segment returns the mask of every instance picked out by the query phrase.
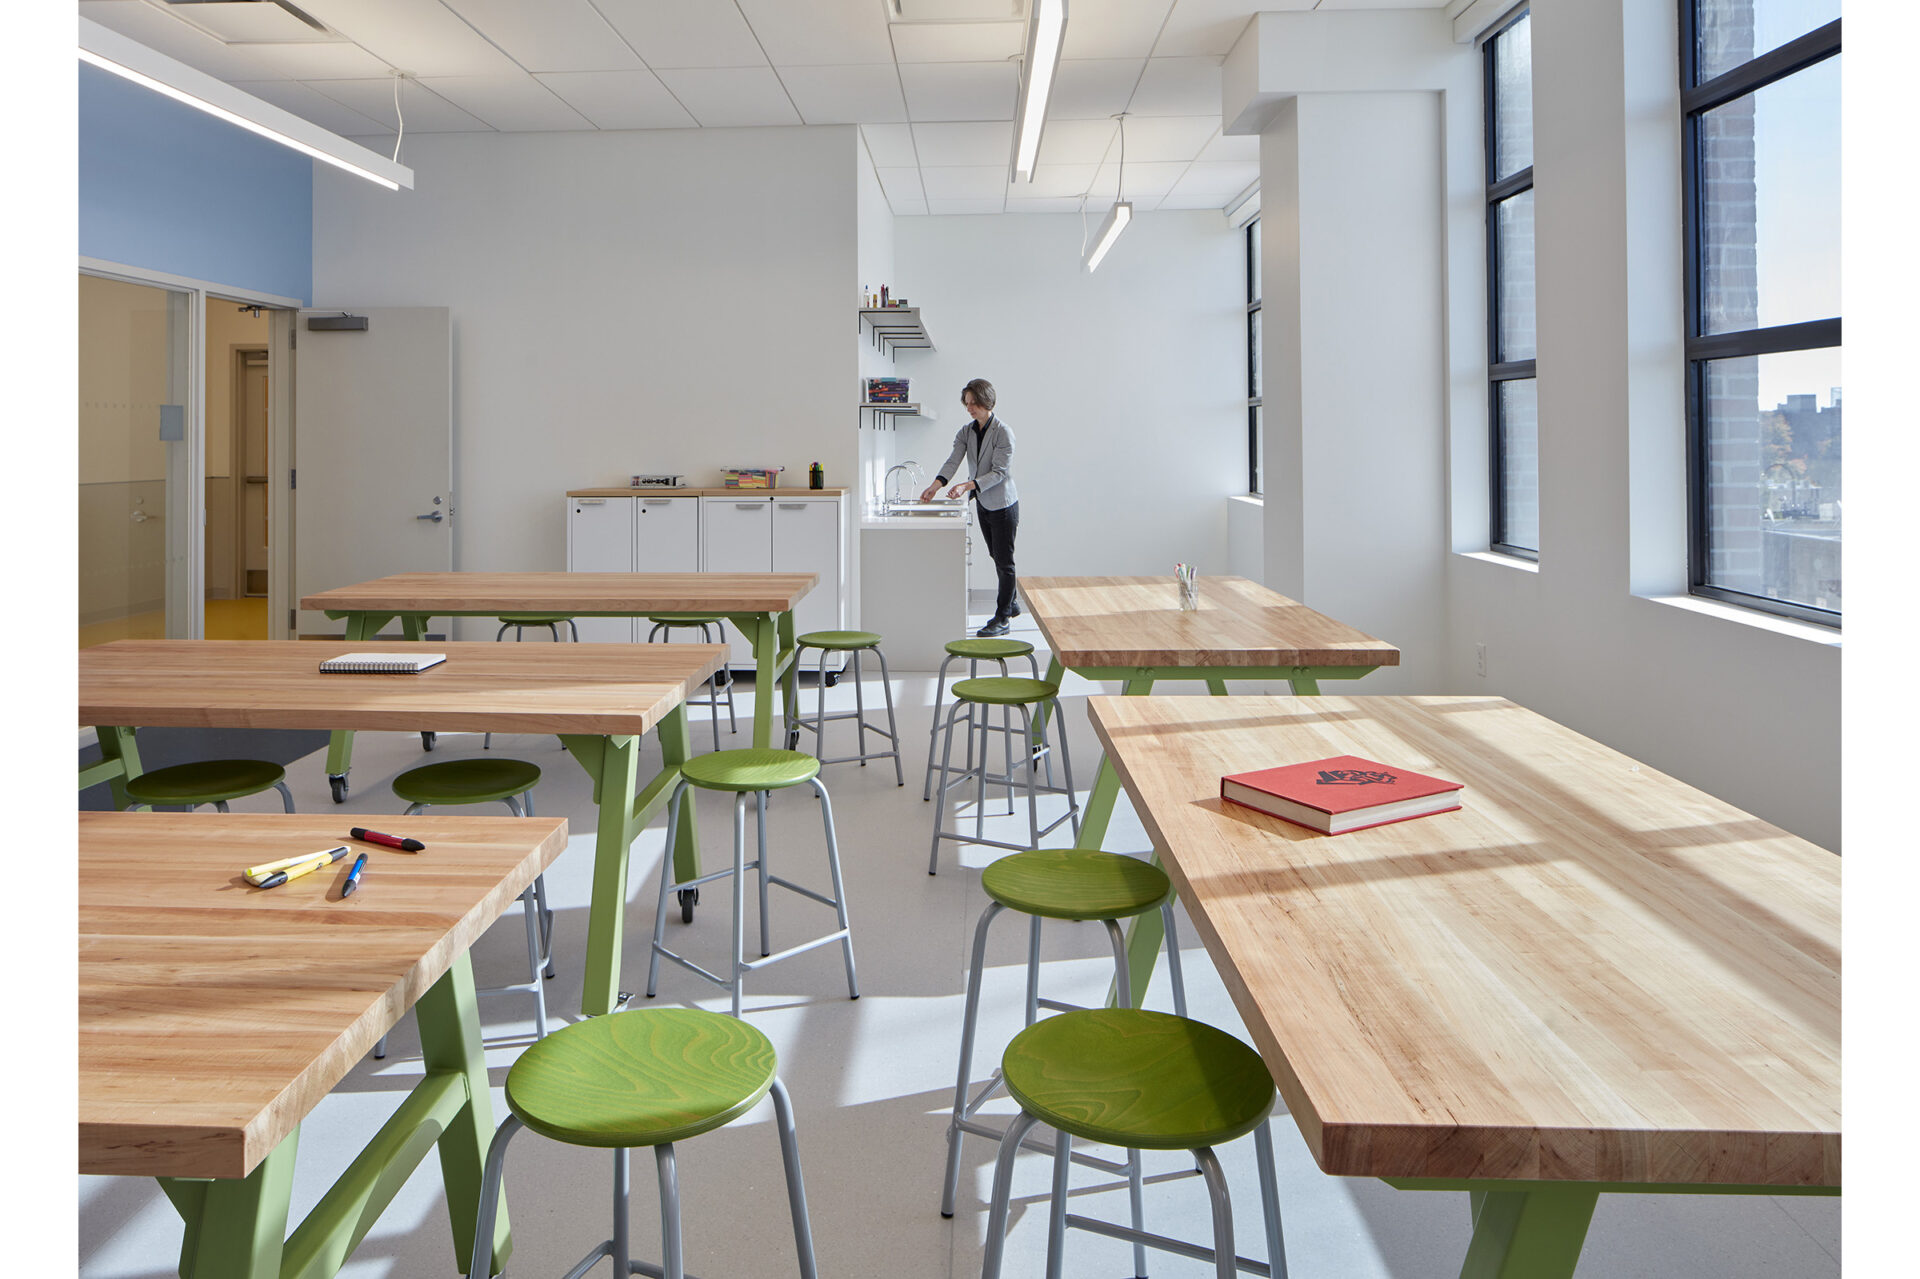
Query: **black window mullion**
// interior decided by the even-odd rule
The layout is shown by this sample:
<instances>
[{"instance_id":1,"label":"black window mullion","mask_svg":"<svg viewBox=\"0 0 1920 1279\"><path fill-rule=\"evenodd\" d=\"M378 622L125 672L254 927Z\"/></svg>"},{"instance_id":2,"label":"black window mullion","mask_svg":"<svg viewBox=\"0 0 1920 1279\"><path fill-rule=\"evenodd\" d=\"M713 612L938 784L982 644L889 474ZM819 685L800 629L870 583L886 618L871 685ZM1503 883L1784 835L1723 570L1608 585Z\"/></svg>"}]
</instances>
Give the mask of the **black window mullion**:
<instances>
[{"instance_id":1,"label":"black window mullion","mask_svg":"<svg viewBox=\"0 0 1920 1279\"><path fill-rule=\"evenodd\" d=\"M1509 460L1505 447L1506 425L1503 419L1501 384L1535 377L1534 359L1503 361L1501 306L1503 284L1499 205L1533 189L1533 164L1503 178L1497 176L1500 164L1498 131L1499 97L1496 47L1500 38L1528 16L1524 6L1513 14L1483 42L1483 131L1485 156L1487 288L1489 491L1489 544L1493 549L1524 558L1537 559L1537 549L1518 545L1509 540L1509 512L1506 498Z\"/></svg>"},{"instance_id":2,"label":"black window mullion","mask_svg":"<svg viewBox=\"0 0 1920 1279\"><path fill-rule=\"evenodd\" d=\"M1841 19L1836 20L1702 83L1693 84L1683 90L1682 111L1689 115L1696 115L1755 91L1839 53L1841 48ZM1698 72L1697 42L1689 51L1683 63L1683 72L1691 82Z\"/></svg>"}]
</instances>

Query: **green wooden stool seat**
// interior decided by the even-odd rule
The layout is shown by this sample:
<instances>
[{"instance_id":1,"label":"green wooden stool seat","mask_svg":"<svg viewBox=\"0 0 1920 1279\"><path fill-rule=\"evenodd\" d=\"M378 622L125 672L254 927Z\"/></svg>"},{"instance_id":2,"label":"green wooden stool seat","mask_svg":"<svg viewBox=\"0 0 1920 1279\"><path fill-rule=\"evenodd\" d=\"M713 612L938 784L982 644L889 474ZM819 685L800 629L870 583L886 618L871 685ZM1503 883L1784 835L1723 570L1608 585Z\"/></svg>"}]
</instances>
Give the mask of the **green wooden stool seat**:
<instances>
[{"instance_id":1,"label":"green wooden stool seat","mask_svg":"<svg viewBox=\"0 0 1920 1279\"><path fill-rule=\"evenodd\" d=\"M720 1128L749 1111L766 1095L777 1071L777 1053L765 1034L745 1021L695 1008L662 1008L611 1014L568 1025L527 1048L511 1068L506 1083L506 1104L529 1128L552 1139L578 1146L610 1148L644 1147L683 1140Z\"/></svg>"},{"instance_id":2,"label":"green wooden stool seat","mask_svg":"<svg viewBox=\"0 0 1920 1279\"><path fill-rule=\"evenodd\" d=\"M883 637L877 633L847 630L843 631L822 631L805 633L797 637L796 644L803 649L808 647L833 651L847 651L877 647L882 641Z\"/></svg>"},{"instance_id":3,"label":"green wooden stool seat","mask_svg":"<svg viewBox=\"0 0 1920 1279\"><path fill-rule=\"evenodd\" d=\"M955 682L950 691L958 700L993 705L1030 705L1058 695L1058 684L1043 680L1023 677L980 677Z\"/></svg>"},{"instance_id":4,"label":"green wooden stool seat","mask_svg":"<svg viewBox=\"0 0 1920 1279\"><path fill-rule=\"evenodd\" d=\"M1040 849L998 859L983 870L980 884L990 898L1009 908L1032 916L1075 921L1090 921L1127 918L1152 910L1166 900L1172 888L1166 872L1142 859L1112 853L1079 849Z\"/></svg>"},{"instance_id":5,"label":"green wooden stool seat","mask_svg":"<svg viewBox=\"0 0 1920 1279\"><path fill-rule=\"evenodd\" d=\"M282 783L285 776L284 767L265 761L229 759L186 763L142 773L124 783L129 802L139 804L184 805L215 804L260 793Z\"/></svg>"},{"instance_id":6,"label":"green wooden stool seat","mask_svg":"<svg viewBox=\"0 0 1920 1279\"><path fill-rule=\"evenodd\" d=\"M528 792L541 778L541 769L534 764L520 760L496 758L475 758L444 761L406 771L393 779L392 790L396 796L412 804L442 805L496 802Z\"/></svg>"},{"instance_id":7,"label":"green wooden stool seat","mask_svg":"<svg viewBox=\"0 0 1920 1279\"><path fill-rule=\"evenodd\" d=\"M944 647L947 654L957 657L976 660L993 660L1030 655L1034 650L1033 644L1020 640L989 638L965 638L947 642Z\"/></svg>"},{"instance_id":8,"label":"green wooden stool seat","mask_svg":"<svg viewBox=\"0 0 1920 1279\"><path fill-rule=\"evenodd\" d=\"M1222 1144L1250 1133L1269 1116L1275 1096L1274 1084L1259 1054L1238 1039L1205 1023L1147 1010L1113 1008L1073 1011L1036 1022L1013 1038L1002 1060L1007 1090L1029 1114L1055 1129L1107 1144L1154 1150L1194 1149Z\"/></svg>"},{"instance_id":9,"label":"green wooden stool seat","mask_svg":"<svg viewBox=\"0 0 1920 1279\"><path fill-rule=\"evenodd\" d=\"M571 620L571 615L562 613L504 613L496 616L500 622L517 625L544 625Z\"/></svg>"},{"instance_id":10,"label":"green wooden stool seat","mask_svg":"<svg viewBox=\"0 0 1920 1279\"><path fill-rule=\"evenodd\" d=\"M694 786L710 790L738 792L752 792L780 789L809 782L819 773L818 759L801 752L767 748L718 751L690 759L680 766L681 776Z\"/></svg>"},{"instance_id":11,"label":"green wooden stool seat","mask_svg":"<svg viewBox=\"0 0 1920 1279\"><path fill-rule=\"evenodd\" d=\"M692 626L722 623L727 619L721 614L711 613L670 612L646 614L644 619L658 626Z\"/></svg>"}]
</instances>

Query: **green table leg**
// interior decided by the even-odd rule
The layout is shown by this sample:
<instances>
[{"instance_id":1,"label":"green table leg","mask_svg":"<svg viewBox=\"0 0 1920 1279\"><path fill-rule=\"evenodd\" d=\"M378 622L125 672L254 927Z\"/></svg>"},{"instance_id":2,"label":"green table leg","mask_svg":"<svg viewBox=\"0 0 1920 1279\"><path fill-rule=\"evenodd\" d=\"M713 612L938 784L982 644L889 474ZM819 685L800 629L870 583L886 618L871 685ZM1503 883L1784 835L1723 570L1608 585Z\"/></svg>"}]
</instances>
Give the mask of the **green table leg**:
<instances>
[{"instance_id":1,"label":"green table leg","mask_svg":"<svg viewBox=\"0 0 1920 1279\"><path fill-rule=\"evenodd\" d=\"M1317 678L1312 674L1302 669L1288 679L1293 694L1303 696L1319 695L1320 691ZM1374 668L1363 668L1361 674L1365 673Z\"/></svg>"},{"instance_id":2,"label":"green table leg","mask_svg":"<svg viewBox=\"0 0 1920 1279\"><path fill-rule=\"evenodd\" d=\"M1209 676L1205 681L1211 695L1216 696L1227 696L1228 692L1224 678Z\"/></svg>"},{"instance_id":3,"label":"green table leg","mask_svg":"<svg viewBox=\"0 0 1920 1279\"><path fill-rule=\"evenodd\" d=\"M1474 1229L1460 1279L1572 1279L1599 1193L1594 1187L1571 1183L1563 1189L1533 1189L1525 1191L1485 1191L1473 1193Z\"/></svg>"},{"instance_id":4,"label":"green table leg","mask_svg":"<svg viewBox=\"0 0 1920 1279\"><path fill-rule=\"evenodd\" d=\"M632 736L589 737L568 735L561 740L594 780L594 798L598 808L594 875L590 904L582 1013L591 1016L609 1013L616 1007L624 934L628 858L634 831L631 806L635 792L640 739Z\"/></svg>"},{"instance_id":5,"label":"green table leg","mask_svg":"<svg viewBox=\"0 0 1920 1279\"><path fill-rule=\"evenodd\" d=\"M673 851L676 882L683 882L699 877L699 848L692 791L688 790L682 794L680 818ZM692 755L690 728L685 706L676 706L661 722L658 728L665 768L674 771Z\"/></svg>"},{"instance_id":6,"label":"green table leg","mask_svg":"<svg viewBox=\"0 0 1920 1279\"><path fill-rule=\"evenodd\" d=\"M796 639L796 631L793 612L789 610L775 615L771 628L775 633L776 662L786 659L779 673L782 684L782 708L789 704L798 709L799 660ZM797 728L791 723L784 722L789 750L797 746ZM756 746L763 744L756 740Z\"/></svg>"},{"instance_id":7,"label":"green table leg","mask_svg":"<svg viewBox=\"0 0 1920 1279\"><path fill-rule=\"evenodd\" d=\"M214 1180L158 1179L159 1184L186 1223L179 1263L180 1279L278 1279L289 1213L291 1183L299 1135L297 1126L246 1178Z\"/></svg>"},{"instance_id":8,"label":"green table leg","mask_svg":"<svg viewBox=\"0 0 1920 1279\"><path fill-rule=\"evenodd\" d=\"M129 801L126 792L126 782L142 773L133 727L113 726L95 728L102 754L101 764L112 767L107 778L115 810L125 810ZM83 788L91 783L88 778L101 770L101 766L95 766L82 772L81 783Z\"/></svg>"},{"instance_id":9,"label":"green table leg","mask_svg":"<svg viewBox=\"0 0 1920 1279\"><path fill-rule=\"evenodd\" d=\"M1120 788L1117 775L1110 761L1103 755L1097 770L1093 787L1081 818L1079 847L1097 849L1103 846L1107 829ZM1125 680L1124 694L1128 696L1143 696L1149 694L1155 681L1150 677L1138 677ZM1049 670L1050 678L1058 665L1057 661Z\"/></svg>"},{"instance_id":10,"label":"green table leg","mask_svg":"<svg viewBox=\"0 0 1920 1279\"><path fill-rule=\"evenodd\" d=\"M457 1270L470 1275L480 1189L487 1150L495 1133L491 1097L469 956L463 951L448 970L414 1005L426 1072L454 1071L466 1075L469 1100L439 1136L437 1147L445 1187ZM479 1272L488 1275L500 1273L512 1250L505 1202L500 1205L494 1237L492 1267Z\"/></svg>"}]
</instances>

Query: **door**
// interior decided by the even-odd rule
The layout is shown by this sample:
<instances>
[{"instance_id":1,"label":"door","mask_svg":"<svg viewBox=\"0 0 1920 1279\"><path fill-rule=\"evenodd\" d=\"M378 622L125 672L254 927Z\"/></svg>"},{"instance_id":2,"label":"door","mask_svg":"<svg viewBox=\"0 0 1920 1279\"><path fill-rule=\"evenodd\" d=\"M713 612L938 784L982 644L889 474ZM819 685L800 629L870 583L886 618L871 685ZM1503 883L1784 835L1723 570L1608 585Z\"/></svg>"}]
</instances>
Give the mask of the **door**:
<instances>
[{"instance_id":1,"label":"door","mask_svg":"<svg viewBox=\"0 0 1920 1279\"><path fill-rule=\"evenodd\" d=\"M842 629L840 602L841 565L840 560L840 501L832 499L777 500L774 504L772 571L777 572L814 572L820 577L817 586L799 601L795 609L796 635L813 631Z\"/></svg>"},{"instance_id":2,"label":"door","mask_svg":"<svg viewBox=\"0 0 1920 1279\"><path fill-rule=\"evenodd\" d=\"M635 499L626 497L582 497L568 499L568 570L579 572L633 572ZM576 621L581 642L631 642L635 637L634 618L581 618Z\"/></svg>"},{"instance_id":3,"label":"door","mask_svg":"<svg viewBox=\"0 0 1920 1279\"><path fill-rule=\"evenodd\" d=\"M407 571L447 571L452 568L451 355L450 312L445 308L370 308L351 313L302 311L295 344L295 454L294 458L295 600L307 594ZM302 634L341 634L342 623L302 610L298 624ZM346 327L363 318L365 327Z\"/></svg>"},{"instance_id":4,"label":"door","mask_svg":"<svg viewBox=\"0 0 1920 1279\"><path fill-rule=\"evenodd\" d=\"M771 499L765 498L708 497L699 499L701 510L701 549L705 572L765 573L771 571L772 557ZM734 629L729 627L732 667L750 669L756 664L750 643Z\"/></svg>"},{"instance_id":5,"label":"door","mask_svg":"<svg viewBox=\"0 0 1920 1279\"><path fill-rule=\"evenodd\" d=\"M637 512L634 569L641 572L697 572L700 568L699 541L699 498L652 498L637 498Z\"/></svg>"}]
</instances>

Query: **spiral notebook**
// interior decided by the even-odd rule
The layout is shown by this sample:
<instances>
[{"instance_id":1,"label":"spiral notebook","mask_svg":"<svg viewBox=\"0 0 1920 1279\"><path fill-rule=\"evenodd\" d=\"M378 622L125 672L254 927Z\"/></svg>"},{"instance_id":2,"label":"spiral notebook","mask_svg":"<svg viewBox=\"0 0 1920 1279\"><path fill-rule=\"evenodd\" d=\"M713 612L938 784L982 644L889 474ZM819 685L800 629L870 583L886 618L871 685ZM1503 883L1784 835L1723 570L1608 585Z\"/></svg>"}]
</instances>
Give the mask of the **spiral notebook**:
<instances>
[{"instance_id":1,"label":"spiral notebook","mask_svg":"<svg viewBox=\"0 0 1920 1279\"><path fill-rule=\"evenodd\" d=\"M445 653L425 653L414 655L372 652L346 653L323 661L318 665L321 673L417 673L445 661Z\"/></svg>"}]
</instances>

